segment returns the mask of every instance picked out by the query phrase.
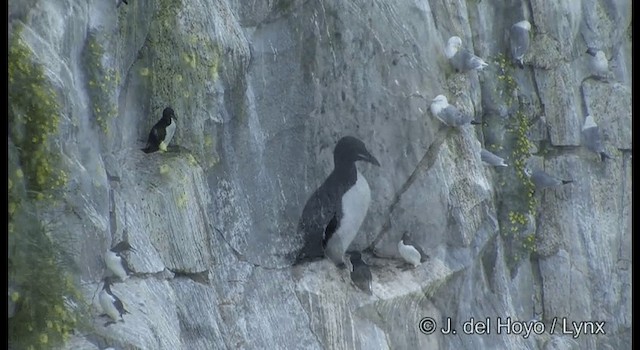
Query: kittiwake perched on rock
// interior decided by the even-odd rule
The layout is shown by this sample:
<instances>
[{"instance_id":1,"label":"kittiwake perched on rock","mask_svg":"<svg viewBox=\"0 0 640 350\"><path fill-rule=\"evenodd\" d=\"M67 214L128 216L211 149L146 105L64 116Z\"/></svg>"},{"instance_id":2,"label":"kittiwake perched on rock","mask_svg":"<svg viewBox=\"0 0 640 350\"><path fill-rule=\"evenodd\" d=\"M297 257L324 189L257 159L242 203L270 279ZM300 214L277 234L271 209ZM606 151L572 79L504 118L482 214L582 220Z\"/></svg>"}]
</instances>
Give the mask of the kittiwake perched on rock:
<instances>
[{"instance_id":1,"label":"kittiwake perched on rock","mask_svg":"<svg viewBox=\"0 0 640 350\"><path fill-rule=\"evenodd\" d=\"M531 24L527 20L523 20L516 23L511 26L510 31L510 48L512 57L520 68L524 68L523 60L525 55L529 49L530 43L529 33L531 29Z\"/></svg>"},{"instance_id":2,"label":"kittiwake perched on rock","mask_svg":"<svg viewBox=\"0 0 640 350\"><path fill-rule=\"evenodd\" d=\"M363 291L372 296L372 275L368 265L363 261L361 257L361 253L357 251L348 253L351 267L351 271L350 275L351 279L356 286Z\"/></svg>"},{"instance_id":3,"label":"kittiwake perched on rock","mask_svg":"<svg viewBox=\"0 0 640 350\"><path fill-rule=\"evenodd\" d=\"M588 48L587 52L591 57L589 61L589 68L591 71L592 75L598 78L606 78L609 71L608 60L605 55L605 54L602 50L598 50L593 48Z\"/></svg>"},{"instance_id":4,"label":"kittiwake perched on rock","mask_svg":"<svg viewBox=\"0 0 640 350\"><path fill-rule=\"evenodd\" d=\"M105 263L107 267L112 273L120 278L120 280L125 281L129 276L132 272L127 261L122 254L123 252L127 251L131 251L136 252L135 248L131 247L129 243L125 239L116 245L105 253Z\"/></svg>"},{"instance_id":5,"label":"kittiwake perched on rock","mask_svg":"<svg viewBox=\"0 0 640 350\"><path fill-rule=\"evenodd\" d=\"M352 136L347 136L340 139L334 149L334 169L320 187L314 192L305 205L299 223L299 230L304 236L304 246L298 254L294 265L307 261L316 260L326 255L339 267L344 267L344 254L357 234L367 212L371 198L370 189L366 179L356 168L355 161L365 161L380 166L379 162L366 148L362 141Z\"/></svg>"},{"instance_id":6,"label":"kittiwake perched on rock","mask_svg":"<svg viewBox=\"0 0 640 350\"><path fill-rule=\"evenodd\" d=\"M123 303L117 296L113 294L110 288L111 284L111 280L110 277L104 277L104 285L99 295L99 301L101 306L103 310L113 321L107 322L105 326L120 320L124 322L123 315L129 313L124 307Z\"/></svg>"},{"instance_id":7,"label":"kittiwake perched on rock","mask_svg":"<svg viewBox=\"0 0 640 350\"><path fill-rule=\"evenodd\" d=\"M409 236L408 232L404 232L401 240L397 244L399 253L402 258L406 263L411 265L415 268L428 259L428 256L424 252L421 247L412 240Z\"/></svg>"},{"instance_id":8,"label":"kittiwake perched on rock","mask_svg":"<svg viewBox=\"0 0 640 350\"><path fill-rule=\"evenodd\" d=\"M166 152L168 146L174 135L176 129L176 125L175 121L176 119L174 111L171 107L166 107L163 111L162 117L152 128L149 134L146 146L143 150L146 153L151 153L160 150Z\"/></svg>"},{"instance_id":9,"label":"kittiwake perched on rock","mask_svg":"<svg viewBox=\"0 0 640 350\"><path fill-rule=\"evenodd\" d=\"M600 155L601 161L605 161L607 159L611 159L612 157L606 153L601 138L598 125L596 124L594 119L592 115L587 115L585 119L584 125L582 129L582 133L583 143L587 149Z\"/></svg>"},{"instance_id":10,"label":"kittiwake perched on rock","mask_svg":"<svg viewBox=\"0 0 640 350\"><path fill-rule=\"evenodd\" d=\"M524 170L526 175L530 178L535 187L535 191L541 191L547 188L557 187L565 184L572 183L574 180L563 180L552 176L548 174L542 170L532 170L526 166Z\"/></svg>"},{"instance_id":11,"label":"kittiwake perched on rock","mask_svg":"<svg viewBox=\"0 0 640 350\"><path fill-rule=\"evenodd\" d=\"M437 95L432 101L430 108L431 112L438 120L451 127L459 127L468 124L482 124L474 120L472 116L462 112L455 107L449 104L445 95Z\"/></svg>"},{"instance_id":12,"label":"kittiwake perched on rock","mask_svg":"<svg viewBox=\"0 0 640 350\"><path fill-rule=\"evenodd\" d=\"M483 148L481 151L480 156L481 154L481 160L487 164L493 166L498 166L505 167L509 166L505 163L504 159L487 150Z\"/></svg>"},{"instance_id":13,"label":"kittiwake perched on rock","mask_svg":"<svg viewBox=\"0 0 640 350\"><path fill-rule=\"evenodd\" d=\"M462 41L460 37L456 36L449 37L449 39L445 48L445 55L449 60L453 67L459 72L466 72L472 70L481 70L489 65L485 61L468 50L462 47Z\"/></svg>"}]
</instances>

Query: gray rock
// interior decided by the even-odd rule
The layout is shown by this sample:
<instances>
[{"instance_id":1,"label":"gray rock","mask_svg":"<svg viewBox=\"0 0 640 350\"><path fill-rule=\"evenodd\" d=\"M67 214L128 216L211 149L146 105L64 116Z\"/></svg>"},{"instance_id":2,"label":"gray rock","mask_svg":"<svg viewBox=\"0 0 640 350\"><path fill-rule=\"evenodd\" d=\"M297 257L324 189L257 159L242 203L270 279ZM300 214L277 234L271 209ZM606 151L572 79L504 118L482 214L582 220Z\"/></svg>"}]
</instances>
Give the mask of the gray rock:
<instances>
[{"instance_id":1,"label":"gray rock","mask_svg":"<svg viewBox=\"0 0 640 350\"><path fill-rule=\"evenodd\" d=\"M114 1L9 1L9 32L21 39L59 97L59 128L46 139L69 179L47 206L26 197L19 199L37 209L39 220L47 223L48 236L63 246L77 268L72 273L92 311L87 324L67 345L68 349L167 349L356 348L379 349L424 348L581 348L630 348L631 340L631 35L631 1L532 1L528 4L501 4L484 1L451 2L283 1L135 1L116 7ZM295 228L306 199L332 169L332 145L347 133L362 139L381 164L381 168L360 167L371 188L372 200L368 214L350 249L365 250L373 279L371 297L352 287L348 273L325 260L290 268L288 259L303 243ZM558 335L508 336L498 334L454 336L421 334L419 320L430 316L441 326L449 319L460 328L465 321L504 318L527 321L539 313L546 326L556 317L572 320L605 320L608 334L569 341ZM137 251L126 254L134 275L112 287L132 314L106 328L93 294L105 271L101 256L112 244L126 238ZM519 174L523 164L515 162L533 150L537 164L551 174L569 175L576 180L570 187L545 192L530 212ZM140 151L151 126L166 105L174 107L180 123L168 152L148 155ZM525 69L500 68L495 57L509 51L509 26L525 17L533 24ZM483 127L445 128L434 118L427 118L431 96L448 95L462 111L483 118ZM460 36L470 50L490 63L483 73L454 74L443 52L445 37ZM593 162L579 152L583 115L596 115L604 143L615 158L607 163ZM397 239L407 230L431 257L415 269L400 271L397 266ZM587 80L586 47L598 47L610 56L611 80ZM499 172L487 172L482 165L478 140L496 147L511 163ZM508 234L507 209L528 218L520 233ZM11 123L9 146L15 154L26 122ZM517 238L533 233L535 249L518 246ZM515 136L513 125L521 119L536 125ZM531 149L517 149L516 137L530 137ZM515 85L506 90L497 76L511 77ZM24 163L13 159L9 169L19 169ZM10 112L25 108L10 100Z\"/></svg>"}]
</instances>

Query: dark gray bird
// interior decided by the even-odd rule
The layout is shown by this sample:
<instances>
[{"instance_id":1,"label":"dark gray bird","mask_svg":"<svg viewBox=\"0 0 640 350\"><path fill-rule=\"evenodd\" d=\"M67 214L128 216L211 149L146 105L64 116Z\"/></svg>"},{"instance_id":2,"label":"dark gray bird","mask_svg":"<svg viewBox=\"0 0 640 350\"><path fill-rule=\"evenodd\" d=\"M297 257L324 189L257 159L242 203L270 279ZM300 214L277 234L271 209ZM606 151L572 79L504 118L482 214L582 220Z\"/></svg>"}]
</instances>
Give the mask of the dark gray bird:
<instances>
[{"instance_id":1,"label":"dark gray bird","mask_svg":"<svg viewBox=\"0 0 640 350\"><path fill-rule=\"evenodd\" d=\"M355 237L366 215L371 198L370 189L366 179L357 169L355 163L359 161L365 161L380 166L379 162L366 148L362 141L352 136L347 136L340 139L334 149L334 169L320 187L314 192L305 205L298 226L299 230L303 235L305 242L304 246L295 260L294 265L323 258L326 254L338 267L344 267L344 254Z\"/></svg>"},{"instance_id":2,"label":"dark gray bird","mask_svg":"<svg viewBox=\"0 0 640 350\"><path fill-rule=\"evenodd\" d=\"M450 127L459 127L468 124L482 124L474 120L472 116L464 113L448 103L446 96L442 95L438 95L432 100L432 104L430 106L431 113L439 120Z\"/></svg>"},{"instance_id":3,"label":"dark gray bird","mask_svg":"<svg viewBox=\"0 0 640 350\"><path fill-rule=\"evenodd\" d=\"M149 134L146 146L143 150L146 153L151 153L160 150L166 153L167 148L175 133L176 127L175 119L176 121L174 110L170 107L168 107L163 110L163 116L152 128Z\"/></svg>"},{"instance_id":4,"label":"dark gray bird","mask_svg":"<svg viewBox=\"0 0 640 350\"><path fill-rule=\"evenodd\" d=\"M105 277L104 281L104 285L99 295L100 304L103 310L113 321L105 323L105 327L120 320L124 322L123 315L129 313L124 307L123 303L117 296L113 294L110 288L111 284L111 280L110 277Z\"/></svg>"},{"instance_id":5,"label":"dark gray bird","mask_svg":"<svg viewBox=\"0 0 640 350\"><path fill-rule=\"evenodd\" d=\"M594 119L591 115L587 115L582 130L583 144L591 151L596 153L600 155L602 161L613 158L608 154L606 153L601 138L598 125L596 124Z\"/></svg>"},{"instance_id":6,"label":"dark gray bird","mask_svg":"<svg viewBox=\"0 0 640 350\"><path fill-rule=\"evenodd\" d=\"M351 263L352 269L350 275L351 279L356 286L363 291L372 296L372 275L368 265L362 260L360 252L352 252L348 254Z\"/></svg>"},{"instance_id":7,"label":"dark gray bird","mask_svg":"<svg viewBox=\"0 0 640 350\"><path fill-rule=\"evenodd\" d=\"M409 235L408 232L404 232L402 239L398 243L398 250L401 256L405 262L411 265L415 268L428 259L428 255L425 254L421 247L412 240Z\"/></svg>"},{"instance_id":8,"label":"dark gray bird","mask_svg":"<svg viewBox=\"0 0 640 350\"><path fill-rule=\"evenodd\" d=\"M127 279L132 272L127 261L122 254L122 253L126 251L130 251L135 252L136 250L125 240L120 242L115 246L109 250L105 254L105 263L107 267L113 274L117 276L123 281Z\"/></svg>"},{"instance_id":9,"label":"dark gray bird","mask_svg":"<svg viewBox=\"0 0 640 350\"><path fill-rule=\"evenodd\" d=\"M481 149L481 160L487 164L489 165L506 167L509 166L505 163L504 159L496 155L485 149Z\"/></svg>"},{"instance_id":10,"label":"dark gray bird","mask_svg":"<svg viewBox=\"0 0 640 350\"><path fill-rule=\"evenodd\" d=\"M541 191L547 188L557 187L565 184L572 183L574 180L563 180L552 176L541 170L532 170L527 167L526 166L524 170L526 175L530 178L535 187L535 191Z\"/></svg>"},{"instance_id":11,"label":"dark gray bird","mask_svg":"<svg viewBox=\"0 0 640 350\"><path fill-rule=\"evenodd\" d=\"M445 48L445 55L457 72L466 72L472 70L481 70L489 65L482 59L466 49L462 47L462 41L460 37L456 36L449 37L449 39Z\"/></svg>"},{"instance_id":12,"label":"dark gray bird","mask_svg":"<svg viewBox=\"0 0 640 350\"><path fill-rule=\"evenodd\" d=\"M529 33L531 29L531 25L529 21L523 20L512 25L510 29L510 43L511 55L514 60L520 68L524 68L523 59L530 46L530 42Z\"/></svg>"}]
</instances>

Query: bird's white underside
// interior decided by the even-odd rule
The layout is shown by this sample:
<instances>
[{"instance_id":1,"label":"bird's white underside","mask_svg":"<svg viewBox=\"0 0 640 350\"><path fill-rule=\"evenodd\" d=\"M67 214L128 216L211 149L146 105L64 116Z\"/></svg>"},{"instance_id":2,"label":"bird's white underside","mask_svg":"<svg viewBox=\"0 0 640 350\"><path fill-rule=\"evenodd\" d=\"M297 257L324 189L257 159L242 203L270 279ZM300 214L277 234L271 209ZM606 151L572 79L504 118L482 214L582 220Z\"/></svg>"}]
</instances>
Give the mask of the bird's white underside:
<instances>
[{"instance_id":1,"label":"bird's white underside","mask_svg":"<svg viewBox=\"0 0 640 350\"><path fill-rule=\"evenodd\" d=\"M405 245L402 240L398 242L398 250L402 258L408 263L416 267L420 265L421 256L418 250L413 247L409 245Z\"/></svg>"},{"instance_id":2,"label":"bird's white underside","mask_svg":"<svg viewBox=\"0 0 640 350\"><path fill-rule=\"evenodd\" d=\"M105 255L105 263L108 269L122 280L127 280L128 276L125 270L122 265L121 258L113 252L109 251Z\"/></svg>"},{"instance_id":3,"label":"bird's white underside","mask_svg":"<svg viewBox=\"0 0 640 350\"><path fill-rule=\"evenodd\" d=\"M104 312L115 321L118 321L120 318L120 314L114 304L115 299L103 289L100 293L99 298L100 304Z\"/></svg>"},{"instance_id":4,"label":"bird's white underside","mask_svg":"<svg viewBox=\"0 0 640 350\"><path fill-rule=\"evenodd\" d=\"M342 199L342 207L343 215L341 223L332 237L327 243L326 250L326 254L336 263L343 263L343 257L349 246L356 236L363 221L367 213L371 198L370 188L367 181L359 171L357 173L357 180L354 186L345 193Z\"/></svg>"}]
</instances>

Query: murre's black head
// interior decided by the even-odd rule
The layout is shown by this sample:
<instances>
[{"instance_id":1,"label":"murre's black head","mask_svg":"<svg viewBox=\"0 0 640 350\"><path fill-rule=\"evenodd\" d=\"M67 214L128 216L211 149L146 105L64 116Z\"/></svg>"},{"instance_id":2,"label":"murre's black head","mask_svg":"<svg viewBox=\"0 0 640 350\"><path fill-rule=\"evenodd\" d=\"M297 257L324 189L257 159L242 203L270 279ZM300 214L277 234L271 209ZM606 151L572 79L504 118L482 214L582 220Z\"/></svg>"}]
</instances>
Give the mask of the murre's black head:
<instances>
[{"instance_id":1,"label":"murre's black head","mask_svg":"<svg viewBox=\"0 0 640 350\"><path fill-rule=\"evenodd\" d=\"M334 149L334 161L336 164L343 163L351 163L362 160L378 166L380 165L376 158L366 149L366 147L362 141L352 136L345 136L339 140Z\"/></svg>"},{"instance_id":2,"label":"murre's black head","mask_svg":"<svg viewBox=\"0 0 640 350\"><path fill-rule=\"evenodd\" d=\"M588 54L594 57L595 57L597 52L598 52L598 49L590 47L589 47L587 51L585 52Z\"/></svg>"},{"instance_id":3,"label":"murre's black head","mask_svg":"<svg viewBox=\"0 0 640 350\"><path fill-rule=\"evenodd\" d=\"M112 252L116 253L120 253L124 251L129 251L136 252L136 249L131 246L128 241L124 240L123 240L110 249Z\"/></svg>"},{"instance_id":4,"label":"murre's black head","mask_svg":"<svg viewBox=\"0 0 640 350\"><path fill-rule=\"evenodd\" d=\"M177 119L175 116L174 110L170 107L166 107L163 111L163 119L168 121L172 119Z\"/></svg>"}]
</instances>

